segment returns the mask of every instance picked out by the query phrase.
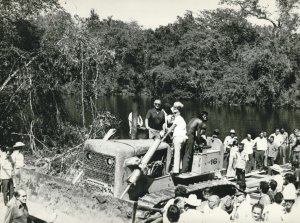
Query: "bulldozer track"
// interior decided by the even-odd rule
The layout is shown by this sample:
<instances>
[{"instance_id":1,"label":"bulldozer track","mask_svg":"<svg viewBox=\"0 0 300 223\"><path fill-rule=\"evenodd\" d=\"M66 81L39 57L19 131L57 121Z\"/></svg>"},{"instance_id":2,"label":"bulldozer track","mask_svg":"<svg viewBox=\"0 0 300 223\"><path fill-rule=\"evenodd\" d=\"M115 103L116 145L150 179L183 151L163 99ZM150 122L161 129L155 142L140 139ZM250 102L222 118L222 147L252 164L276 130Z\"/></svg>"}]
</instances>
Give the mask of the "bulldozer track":
<instances>
[{"instance_id":1,"label":"bulldozer track","mask_svg":"<svg viewBox=\"0 0 300 223\"><path fill-rule=\"evenodd\" d=\"M180 186L185 186L189 194L194 193L196 193L208 187L220 186L229 185L235 185L234 183L224 179L220 179L216 180L211 180L198 183L196 183L188 185L178 185L173 188L169 188L163 189L159 191L144 195L143 197L139 198L138 203L139 206L142 206L152 208L161 206L165 204L168 200L173 198L174 196L175 189Z\"/></svg>"}]
</instances>

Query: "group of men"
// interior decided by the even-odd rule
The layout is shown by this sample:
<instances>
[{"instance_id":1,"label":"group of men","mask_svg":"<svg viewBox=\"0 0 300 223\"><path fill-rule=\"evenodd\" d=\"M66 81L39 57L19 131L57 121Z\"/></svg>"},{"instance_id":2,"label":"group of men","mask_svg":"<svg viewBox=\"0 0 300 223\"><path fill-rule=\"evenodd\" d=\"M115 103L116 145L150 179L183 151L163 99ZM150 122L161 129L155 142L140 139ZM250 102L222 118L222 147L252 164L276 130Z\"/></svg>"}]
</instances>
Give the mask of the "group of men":
<instances>
[{"instance_id":1,"label":"group of men","mask_svg":"<svg viewBox=\"0 0 300 223\"><path fill-rule=\"evenodd\" d=\"M298 217L297 211L300 210L300 197L297 197L297 191L295 187L293 175L289 173L282 177L280 173L282 170L280 166L275 164L272 168L274 176L271 182L261 181L258 189L260 193L260 198L257 203L251 204L250 196L245 192L246 186L245 182L241 181L238 181L233 195L226 195L225 197L221 198L215 194L212 188L207 188L202 191L201 199L198 199L195 194L188 195L186 188L183 186L178 186L175 191L175 198L168 201L162 211L162 215L161 219L157 219L155 223L162 222L166 223L173 222L185 223L202 222L242 222L275 222L298 222L297 215Z\"/></svg>"},{"instance_id":2,"label":"group of men","mask_svg":"<svg viewBox=\"0 0 300 223\"><path fill-rule=\"evenodd\" d=\"M260 171L264 170L268 166L272 166L275 164L285 164L287 159L291 162L299 161L300 147L300 133L298 129L294 129L293 133L288 138L288 133L283 129L276 129L275 132L268 137L266 132L260 132L258 137L253 140L250 134L247 134L245 139L244 139L239 143L235 130L233 129L230 130L230 135L226 137L224 141L225 151L224 159L227 161L227 177L239 177L239 174L242 174L243 179L245 174L251 172L251 170L258 168ZM235 172L233 167L238 164L236 160L234 163L234 158L238 155L237 151L239 151L242 146L243 148L244 157L243 162L242 169L240 172L237 168ZM290 154L288 158L288 148L290 148Z\"/></svg>"},{"instance_id":3,"label":"group of men","mask_svg":"<svg viewBox=\"0 0 300 223\"><path fill-rule=\"evenodd\" d=\"M192 118L187 125L185 121L181 114L182 108L185 106L180 102L175 102L173 106L168 106L164 109L162 109L162 103L161 99L156 99L154 102L154 107L149 110L146 115L145 122L145 126L149 131L149 139L158 138L162 138L162 141L166 140L167 141L172 142L174 151L174 162L172 171L170 173L175 176L181 173L184 174L188 174L191 170L195 141L200 145L203 140L202 135L205 130L208 117L208 113L205 111L201 112L197 117ZM166 172L169 173L171 161L172 151L168 151ZM130 127L132 120L132 113L130 113L128 118ZM142 119L139 114L138 126L142 125ZM182 168L180 172L180 168L181 156L182 158Z\"/></svg>"}]
</instances>

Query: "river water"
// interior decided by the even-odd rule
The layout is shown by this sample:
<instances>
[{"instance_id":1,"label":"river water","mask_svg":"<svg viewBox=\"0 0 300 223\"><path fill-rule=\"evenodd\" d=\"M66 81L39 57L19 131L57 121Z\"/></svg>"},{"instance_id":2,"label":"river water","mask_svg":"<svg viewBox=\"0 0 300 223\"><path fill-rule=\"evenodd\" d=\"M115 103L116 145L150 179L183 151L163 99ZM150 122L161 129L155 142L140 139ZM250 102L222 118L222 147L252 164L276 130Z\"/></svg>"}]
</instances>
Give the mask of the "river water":
<instances>
[{"instance_id":1,"label":"river water","mask_svg":"<svg viewBox=\"0 0 300 223\"><path fill-rule=\"evenodd\" d=\"M266 131L269 135L275 132L275 129L283 127L290 134L294 128L300 128L300 109L290 109L273 107L245 106L222 106L206 104L198 100L180 100L184 105L182 116L187 123L198 113L204 110L209 113L207 127L207 135L210 136L215 128L220 130L220 139L223 141L225 137L229 134L230 129L235 129L237 137L242 140L248 132L251 134L254 139L260 131ZM107 110L113 113L118 118L122 120L122 126L117 133L118 138L123 139L129 138L128 114L131 112L132 106L132 97L128 96L103 96L98 98L95 103L98 110ZM76 97L71 97L66 100L67 108L69 115L70 121L75 124L82 124L82 118L79 113L74 107L76 107ZM140 99L141 114L144 119L148 110L153 107L153 100L149 97L143 95ZM92 116L90 112L85 113L86 124L91 124L92 120ZM172 104L175 102L171 100L166 100L162 102Z\"/></svg>"}]
</instances>

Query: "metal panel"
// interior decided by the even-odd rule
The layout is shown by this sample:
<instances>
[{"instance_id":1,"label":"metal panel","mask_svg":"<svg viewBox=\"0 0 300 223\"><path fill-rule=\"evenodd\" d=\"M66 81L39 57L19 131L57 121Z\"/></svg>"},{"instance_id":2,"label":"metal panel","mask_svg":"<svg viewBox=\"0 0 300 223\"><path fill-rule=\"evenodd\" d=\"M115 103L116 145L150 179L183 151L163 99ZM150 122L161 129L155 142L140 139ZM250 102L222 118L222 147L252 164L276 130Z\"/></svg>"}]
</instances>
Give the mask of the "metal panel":
<instances>
[{"instance_id":1,"label":"metal panel","mask_svg":"<svg viewBox=\"0 0 300 223\"><path fill-rule=\"evenodd\" d=\"M198 153L195 153L193 158L192 171L190 172L201 173L202 173L202 169L201 171L202 165L202 155Z\"/></svg>"},{"instance_id":2,"label":"metal panel","mask_svg":"<svg viewBox=\"0 0 300 223\"><path fill-rule=\"evenodd\" d=\"M169 175L167 175L159 178L155 178L155 179L151 185L148 190L150 194L151 193L154 192L167 188L174 188L175 186L172 179Z\"/></svg>"},{"instance_id":3,"label":"metal panel","mask_svg":"<svg viewBox=\"0 0 300 223\"><path fill-rule=\"evenodd\" d=\"M201 174L213 172L220 169L221 165L220 164L222 161L222 152L217 150L209 150L202 153L195 153L193 158L192 171L192 172Z\"/></svg>"},{"instance_id":4,"label":"metal panel","mask_svg":"<svg viewBox=\"0 0 300 223\"><path fill-rule=\"evenodd\" d=\"M111 185L114 185L115 175L115 157L100 153L94 153L88 150L85 150L85 154L84 163L85 164L84 169L85 173L84 177L87 179L91 179ZM108 165L108 163L109 158L112 163ZM90 158L87 157L89 156Z\"/></svg>"}]
</instances>

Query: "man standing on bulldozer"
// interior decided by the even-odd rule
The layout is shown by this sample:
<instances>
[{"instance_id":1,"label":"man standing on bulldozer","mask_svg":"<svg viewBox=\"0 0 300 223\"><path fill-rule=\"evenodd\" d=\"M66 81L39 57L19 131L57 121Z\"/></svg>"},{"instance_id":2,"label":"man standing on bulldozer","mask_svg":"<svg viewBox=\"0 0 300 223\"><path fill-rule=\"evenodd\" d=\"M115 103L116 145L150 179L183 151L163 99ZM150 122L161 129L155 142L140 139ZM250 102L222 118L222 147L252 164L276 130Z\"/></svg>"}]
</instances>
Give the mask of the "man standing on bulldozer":
<instances>
[{"instance_id":1,"label":"man standing on bulldozer","mask_svg":"<svg viewBox=\"0 0 300 223\"><path fill-rule=\"evenodd\" d=\"M195 140L200 142L202 127L204 127L204 126L208 119L208 114L206 111L202 111L198 116L190 120L190 121L187 126L187 133L188 139L186 143L183 159L182 173L186 173L191 171L193 153L194 151Z\"/></svg>"},{"instance_id":2,"label":"man standing on bulldozer","mask_svg":"<svg viewBox=\"0 0 300 223\"><path fill-rule=\"evenodd\" d=\"M166 122L165 116L166 116L164 111L161 107L162 102L161 99L156 99L154 102L154 108L151 109L147 112L145 120L145 126L149 131L149 139L157 138L161 138L163 136L164 130L163 132L163 127Z\"/></svg>"},{"instance_id":3,"label":"man standing on bulldozer","mask_svg":"<svg viewBox=\"0 0 300 223\"><path fill-rule=\"evenodd\" d=\"M186 132L186 123L182 117L180 112L183 107L183 104L179 102L175 102L172 108L171 109L175 117L175 119L171 127L167 132L163 138L162 141L164 141L167 136L173 131L173 135L174 155L174 164L173 168L172 175L175 176L180 174L180 165L181 149L184 148L184 145L187 139ZM170 163L170 158L171 160L170 154L167 158L167 163ZM167 172L169 168L167 165Z\"/></svg>"}]
</instances>

